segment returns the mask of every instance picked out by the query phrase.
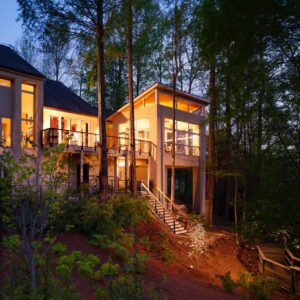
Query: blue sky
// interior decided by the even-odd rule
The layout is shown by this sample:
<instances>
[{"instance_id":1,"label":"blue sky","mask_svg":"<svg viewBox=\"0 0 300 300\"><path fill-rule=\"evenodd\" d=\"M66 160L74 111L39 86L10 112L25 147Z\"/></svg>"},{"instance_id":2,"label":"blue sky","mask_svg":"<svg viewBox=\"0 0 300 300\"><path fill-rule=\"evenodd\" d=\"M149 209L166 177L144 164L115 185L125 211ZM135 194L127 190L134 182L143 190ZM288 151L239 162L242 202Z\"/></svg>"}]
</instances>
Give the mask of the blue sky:
<instances>
[{"instance_id":1,"label":"blue sky","mask_svg":"<svg viewBox=\"0 0 300 300\"><path fill-rule=\"evenodd\" d=\"M0 44L9 44L14 45L16 40L20 37L22 33L21 22L17 22L16 19L18 14L17 11L18 6L16 0L0 0Z\"/></svg>"}]
</instances>

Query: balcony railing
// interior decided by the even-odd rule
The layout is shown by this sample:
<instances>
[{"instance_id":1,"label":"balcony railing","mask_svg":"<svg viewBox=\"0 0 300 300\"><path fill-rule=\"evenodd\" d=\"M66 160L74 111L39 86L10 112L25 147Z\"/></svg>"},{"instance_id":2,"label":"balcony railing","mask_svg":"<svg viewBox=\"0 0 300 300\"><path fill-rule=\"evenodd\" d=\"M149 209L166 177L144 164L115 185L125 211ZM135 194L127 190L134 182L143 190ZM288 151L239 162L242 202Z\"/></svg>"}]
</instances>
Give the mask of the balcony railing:
<instances>
[{"instance_id":1,"label":"balcony railing","mask_svg":"<svg viewBox=\"0 0 300 300\"><path fill-rule=\"evenodd\" d=\"M65 144L67 148L72 147L91 148L96 149L98 142L98 135L93 133L89 133L77 131L73 131L53 128L50 128L42 130L42 144L52 147L61 144Z\"/></svg>"},{"instance_id":2,"label":"balcony railing","mask_svg":"<svg viewBox=\"0 0 300 300\"><path fill-rule=\"evenodd\" d=\"M199 156L200 154L200 148L201 147L182 144L175 143L175 153L176 155L195 156ZM165 151L166 152L171 154L172 150L172 143L168 142L167 141L164 145Z\"/></svg>"},{"instance_id":3,"label":"balcony railing","mask_svg":"<svg viewBox=\"0 0 300 300\"><path fill-rule=\"evenodd\" d=\"M109 149L114 150L119 152L124 151L129 151L130 149L130 139L126 137L114 136L107 136L107 149ZM153 152L153 145L151 141L139 139L135 139L135 146L136 152L139 152L140 154L144 153L148 153L150 156Z\"/></svg>"},{"instance_id":4,"label":"balcony railing","mask_svg":"<svg viewBox=\"0 0 300 300\"><path fill-rule=\"evenodd\" d=\"M99 139L98 134L81 132L79 131L73 131L53 128L50 128L42 130L42 143L44 146L48 146L52 147L61 144L65 144L67 148L78 148L78 147L86 149L87 148L96 150L98 146ZM107 150L114 150L118 152L130 150L130 139L126 137L114 136L107 136ZM138 139L135 139L135 145L136 151L140 153L148 153L150 156L153 152L153 145L150 141Z\"/></svg>"}]
</instances>

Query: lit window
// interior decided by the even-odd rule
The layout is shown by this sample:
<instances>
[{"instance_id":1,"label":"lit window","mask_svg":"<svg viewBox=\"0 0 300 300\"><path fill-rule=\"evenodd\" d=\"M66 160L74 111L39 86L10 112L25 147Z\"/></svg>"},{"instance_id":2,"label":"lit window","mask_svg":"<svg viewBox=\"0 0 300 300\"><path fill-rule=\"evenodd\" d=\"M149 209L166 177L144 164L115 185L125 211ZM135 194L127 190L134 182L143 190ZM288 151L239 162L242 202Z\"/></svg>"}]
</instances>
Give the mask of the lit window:
<instances>
[{"instance_id":1,"label":"lit window","mask_svg":"<svg viewBox=\"0 0 300 300\"><path fill-rule=\"evenodd\" d=\"M22 84L22 91L24 91L32 93L34 92L34 86L32 85L26 84Z\"/></svg>"},{"instance_id":2,"label":"lit window","mask_svg":"<svg viewBox=\"0 0 300 300\"><path fill-rule=\"evenodd\" d=\"M34 86L26 84L22 84L21 105L21 114L22 118L21 122L22 140L22 147L26 147L28 148L32 147L31 143L28 142L34 140L34 100L35 96L34 91Z\"/></svg>"},{"instance_id":3,"label":"lit window","mask_svg":"<svg viewBox=\"0 0 300 300\"><path fill-rule=\"evenodd\" d=\"M29 142L29 141L33 141L33 121L22 120L21 123L21 130L23 139L22 140L22 147L31 148L32 146Z\"/></svg>"},{"instance_id":4,"label":"lit window","mask_svg":"<svg viewBox=\"0 0 300 300\"><path fill-rule=\"evenodd\" d=\"M7 79L1 78L0 79L0 86L9 87L11 87L12 82L10 82L12 81Z\"/></svg>"},{"instance_id":5,"label":"lit window","mask_svg":"<svg viewBox=\"0 0 300 300\"><path fill-rule=\"evenodd\" d=\"M6 118L2 117L2 122L1 120L2 126L2 133L1 142L2 142L4 146L8 147L11 146L11 120L10 118Z\"/></svg>"}]
</instances>

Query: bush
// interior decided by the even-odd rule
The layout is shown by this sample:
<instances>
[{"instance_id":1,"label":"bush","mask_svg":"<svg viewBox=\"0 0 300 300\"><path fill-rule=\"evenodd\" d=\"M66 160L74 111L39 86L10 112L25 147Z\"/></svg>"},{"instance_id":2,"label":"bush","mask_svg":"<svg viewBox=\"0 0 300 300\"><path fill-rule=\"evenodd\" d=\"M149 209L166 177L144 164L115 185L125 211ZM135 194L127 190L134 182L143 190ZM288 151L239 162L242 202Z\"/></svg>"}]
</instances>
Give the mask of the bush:
<instances>
[{"instance_id":1,"label":"bush","mask_svg":"<svg viewBox=\"0 0 300 300\"><path fill-rule=\"evenodd\" d=\"M244 272L239 273L239 278L238 285L248 287L250 282L251 275L252 274L246 271Z\"/></svg>"},{"instance_id":2,"label":"bush","mask_svg":"<svg viewBox=\"0 0 300 300\"><path fill-rule=\"evenodd\" d=\"M101 266L101 273L103 277L110 276L114 276L118 274L120 270L120 268L118 264L114 264L110 261L105 263Z\"/></svg>"},{"instance_id":3,"label":"bush","mask_svg":"<svg viewBox=\"0 0 300 300\"><path fill-rule=\"evenodd\" d=\"M128 272L134 274L143 274L145 270L145 263L148 259L148 255L143 253L136 253L135 255L128 260L127 269Z\"/></svg>"},{"instance_id":4,"label":"bush","mask_svg":"<svg viewBox=\"0 0 300 300\"><path fill-rule=\"evenodd\" d=\"M129 256L129 251L124 247L120 245L116 244L114 244L112 248L113 249L113 253L112 257L115 259L119 259L124 262L126 262L128 260Z\"/></svg>"},{"instance_id":5,"label":"bush","mask_svg":"<svg viewBox=\"0 0 300 300\"><path fill-rule=\"evenodd\" d=\"M55 243L57 244L53 245L52 249L53 253L57 254L58 255L63 255L66 251L66 246L61 243Z\"/></svg>"},{"instance_id":6,"label":"bush","mask_svg":"<svg viewBox=\"0 0 300 300\"><path fill-rule=\"evenodd\" d=\"M148 236L144 236L140 238L140 243L144 249L145 248L146 250L150 250L152 246L152 244Z\"/></svg>"},{"instance_id":7,"label":"bush","mask_svg":"<svg viewBox=\"0 0 300 300\"><path fill-rule=\"evenodd\" d=\"M175 252L172 250L168 248L165 248L162 254L162 258L165 264L170 264L176 261L177 257Z\"/></svg>"},{"instance_id":8,"label":"bush","mask_svg":"<svg viewBox=\"0 0 300 300\"><path fill-rule=\"evenodd\" d=\"M237 286L236 282L232 279L230 270L223 275L225 276L223 276L221 277L221 281L222 285L226 292L231 293Z\"/></svg>"},{"instance_id":9,"label":"bush","mask_svg":"<svg viewBox=\"0 0 300 300\"><path fill-rule=\"evenodd\" d=\"M99 246L104 250L111 248L112 242L106 235L102 234L93 234L89 240L90 244L94 246Z\"/></svg>"},{"instance_id":10,"label":"bush","mask_svg":"<svg viewBox=\"0 0 300 300\"><path fill-rule=\"evenodd\" d=\"M253 282L249 282L249 289L250 295L254 297L259 300L266 300L270 299L273 293L279 289L279 283L275 280L271 278L265 277L267 278L260 278Z\"/></svg>"}]
</instances>

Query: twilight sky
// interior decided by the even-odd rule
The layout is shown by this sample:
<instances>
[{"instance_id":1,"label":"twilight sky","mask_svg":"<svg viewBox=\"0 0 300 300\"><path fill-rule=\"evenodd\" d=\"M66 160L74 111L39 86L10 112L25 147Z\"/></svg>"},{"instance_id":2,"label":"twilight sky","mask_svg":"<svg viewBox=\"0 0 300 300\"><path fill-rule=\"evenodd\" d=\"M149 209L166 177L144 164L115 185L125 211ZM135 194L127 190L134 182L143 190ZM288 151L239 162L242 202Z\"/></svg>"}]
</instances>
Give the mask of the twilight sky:
<instances>
[{"instance_id":1,"label":"twilight sky","mask_svg":"<svg viewBox=\"0 0 300 300\"><path fill-rule=\"evenodd\" d=\"M14 45L16 40L20 37L21 37L22 31L21 26L21 22L16 22L18 5L16 0L0 0L0 44L9 44Z\"/></svg>"}]
</instances>

